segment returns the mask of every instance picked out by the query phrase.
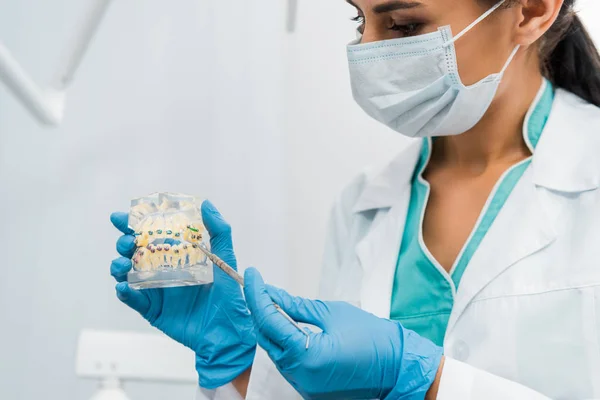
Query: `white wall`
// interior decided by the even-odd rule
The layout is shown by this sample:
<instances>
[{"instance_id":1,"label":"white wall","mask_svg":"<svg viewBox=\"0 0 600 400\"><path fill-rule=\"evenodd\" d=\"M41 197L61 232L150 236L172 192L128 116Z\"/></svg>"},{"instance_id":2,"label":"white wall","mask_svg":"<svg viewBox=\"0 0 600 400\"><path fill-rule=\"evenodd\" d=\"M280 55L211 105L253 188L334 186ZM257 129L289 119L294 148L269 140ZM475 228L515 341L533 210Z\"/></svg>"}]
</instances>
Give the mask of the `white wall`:
<instances>
[{"instance_id":1,"label":"white wall","mask_svg":"<svg viewBox=\"0 0 600 400\"><path fill-rule=\"evenodd\" d=\"M600 19L600 3L595 0L579 0L576 7L582 19L588 30L596 42L600 42L600 24L597 23Z\"/></svg>"},{"instance_id":2,"label":"white wall","mask_svg":"<svg viewBox=\"0 0 600 400\"><path fill-rule=\"evenodd\" d=\"M58 130L41 129L0 84L0 237L3 275L0 281L0 399L89 399L95 384L81 381L74 376L75 343L80 328L151 330L145 322L116 300L109 268L118 234L107 219L112 211L127 209L130 198L164 189L209 196L232 223L241 265L258 264L273 282L285 283L286 272L279 263L284 257L283 130L281 126L281 49L284 15L280 1L131 0L114 1L69 94L65 124ZM78 0L0 0L0 38L39 82L49 82L64 45L88 2ZM132 399L191 399L195 388L164 385L129 384Z\"/></svg>"}]
</instances>

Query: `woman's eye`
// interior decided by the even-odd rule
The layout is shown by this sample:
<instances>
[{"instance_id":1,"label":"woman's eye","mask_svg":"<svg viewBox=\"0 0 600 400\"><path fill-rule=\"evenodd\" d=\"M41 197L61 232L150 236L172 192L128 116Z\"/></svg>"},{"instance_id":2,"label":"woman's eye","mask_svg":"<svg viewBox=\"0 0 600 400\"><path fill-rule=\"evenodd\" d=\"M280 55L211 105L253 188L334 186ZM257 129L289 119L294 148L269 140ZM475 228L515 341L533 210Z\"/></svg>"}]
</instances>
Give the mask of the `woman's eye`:
<instances>
[{"instance_id":1,"label":"woman's eye","mask_svg":"<svg viewBox=\"0 0 600 400\"><path fill-rule=\"evenodd\" d=\"M351 20L356 22L360 24L363 24L364 22L364 16L360 15L356 15L358 16L351 18Z\"/></svg>"},{"instance_id":2,"label":"woman's eye","mask_svg":"<svg viewBox=\"0 0 600 400\"><path fill-rule=\"evenodd\" d=\"M351 20L357 22L359 25L358 30L361 34L363 33L365 20L364 16L360 15L356 15L358 16L351 18Z\"/></svg>"},{"instance_id":3,"label":"woman's eye","mask_svg":"<svg viewBox=\"0 0 600 400\"><path fill-rule=\"evenodd\" d=\"M395 23L393 23L391 27L389 29L400 32L404 36L412 36L417 35L422 27L423 23L415 23L399 25Z\"/></svg>"}]
</instances>

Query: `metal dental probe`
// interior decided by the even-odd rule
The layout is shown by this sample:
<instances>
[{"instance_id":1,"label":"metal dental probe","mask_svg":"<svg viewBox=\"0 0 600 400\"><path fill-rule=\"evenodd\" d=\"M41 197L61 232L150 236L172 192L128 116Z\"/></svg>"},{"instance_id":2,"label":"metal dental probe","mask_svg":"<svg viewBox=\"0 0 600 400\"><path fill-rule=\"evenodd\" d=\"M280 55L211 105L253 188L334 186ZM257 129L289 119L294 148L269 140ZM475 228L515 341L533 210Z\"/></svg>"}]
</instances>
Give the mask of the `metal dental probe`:
<instances>
[{"instance_id":1,"label":"metal dental probe","mask_svg":"<svg viewBox=\"0 0 600 400\"><path fill-rule=\"evenodd\" d=\"M202 246L198 246L203 253L219 268L243 287L244 287L244 281L243 277L230 266L214 254L207 249ZM273 303L277 311L290 322L290 323L307 337L306 344L305 348L308 349L309 345L310 337L308 333L295 321L277 304Z\"/></svg>"}]
</instances>

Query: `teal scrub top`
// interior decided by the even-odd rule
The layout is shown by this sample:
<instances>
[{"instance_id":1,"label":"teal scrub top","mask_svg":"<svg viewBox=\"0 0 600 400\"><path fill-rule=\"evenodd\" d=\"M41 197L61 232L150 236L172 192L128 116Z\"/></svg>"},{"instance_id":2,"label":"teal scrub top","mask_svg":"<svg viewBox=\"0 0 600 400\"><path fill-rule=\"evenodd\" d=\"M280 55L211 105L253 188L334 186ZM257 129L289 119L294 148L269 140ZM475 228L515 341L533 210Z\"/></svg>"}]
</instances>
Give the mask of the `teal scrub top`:
<instances>
[{"instance_id":1,"label":"teal scrub top","mask_svg":"<svg viewBox=\"0 0 600 400\"><path fill-rule=\"evenodd\" d=\"M517 183L531 163L531 157L516 164L507 170L496 184L472 232L449 273L433 258L423 241L422 224L430 190L428 182L424 180L422 175L430 159L432 147L432 138L426 138L413 176L410 201L394 279L390 318L400 322L406 327L442 346L455 295L463 275L472 257ZM554 89L550 83L546 82L544 91L537 97L523 131L524 139L532 154L538 142L550 113L554 97Z\"/></svg>"}]
</instances>

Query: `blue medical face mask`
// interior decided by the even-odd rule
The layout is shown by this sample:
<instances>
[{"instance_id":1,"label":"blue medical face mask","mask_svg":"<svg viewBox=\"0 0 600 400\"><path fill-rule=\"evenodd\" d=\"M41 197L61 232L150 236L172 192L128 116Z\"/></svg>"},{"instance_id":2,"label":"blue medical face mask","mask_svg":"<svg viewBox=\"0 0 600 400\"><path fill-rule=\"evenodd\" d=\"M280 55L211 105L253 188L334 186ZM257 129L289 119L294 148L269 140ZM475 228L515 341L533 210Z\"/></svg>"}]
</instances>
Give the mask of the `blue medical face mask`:
<instances>
[{"instance_id":1,"label":"blue medical face mask","mask_svg":"<svg viewBox=\"0 0 600 400\"><path fill-rule=\"evenodd\" d=\"M462 83L457 66L454 42L459 39L501 6L507 0L502 0L453 38L450 26L441 27L435 32L418 36L363 44L359 44L360 40L349 45L347 49L353 95L355 100L367 114L398 132L409 137L425 137L457 135L469 130L479 122L489 107L496 93L503 75L520 47L516 47L500 72L489 76L470 86L466 86Z\"/></svg>"}]
</instances>

